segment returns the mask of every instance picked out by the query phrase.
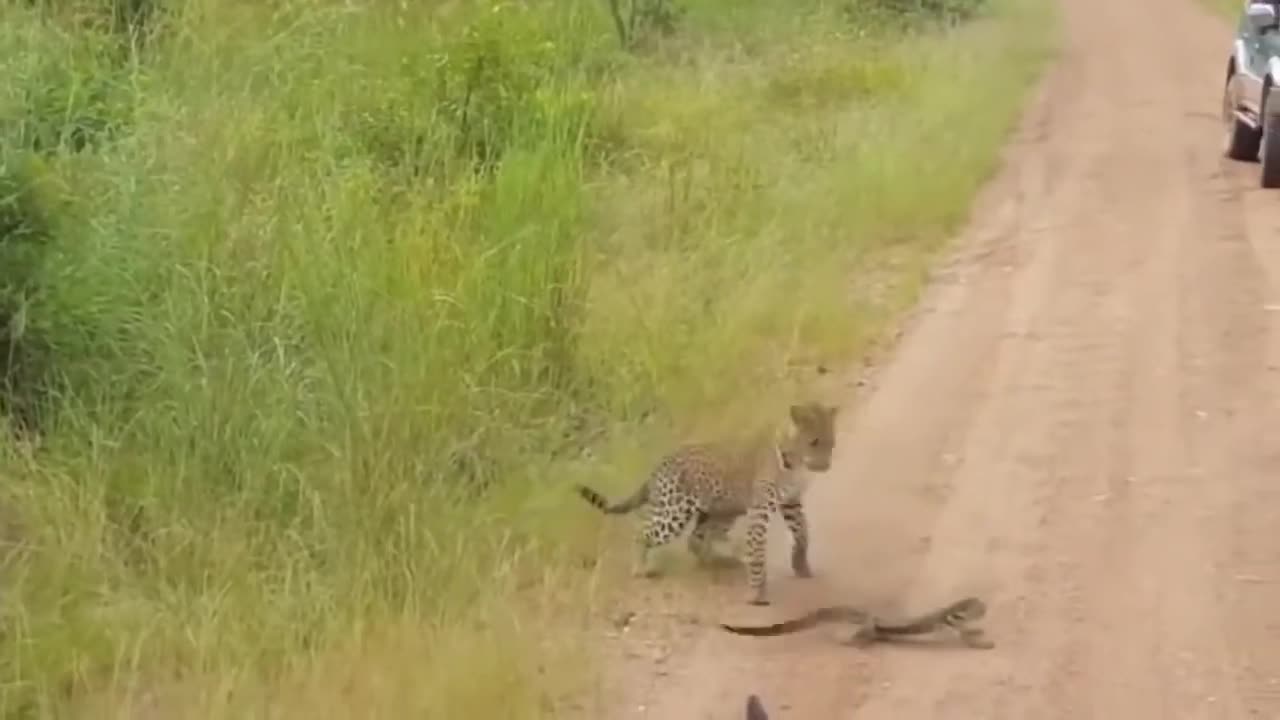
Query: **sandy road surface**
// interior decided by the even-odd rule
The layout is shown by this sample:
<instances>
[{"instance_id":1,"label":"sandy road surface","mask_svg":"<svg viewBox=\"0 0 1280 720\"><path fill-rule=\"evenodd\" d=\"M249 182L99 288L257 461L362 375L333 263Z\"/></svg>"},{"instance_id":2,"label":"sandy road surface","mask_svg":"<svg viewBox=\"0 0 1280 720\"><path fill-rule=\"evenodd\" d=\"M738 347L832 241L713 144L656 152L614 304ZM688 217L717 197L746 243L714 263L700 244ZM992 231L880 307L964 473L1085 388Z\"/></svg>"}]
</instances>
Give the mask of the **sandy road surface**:
<instances>
[{"instance_id":1,"label":"sandy road surface","mask_svg":"<svg viewBox=\"0 0 1280 720\"><path fill-rule=\"evenodd\" d=\"M820 603L852 601L887 610L919 610L971 592L988 598L995 651L883 645L862 651L836 647L822 630L773 639L739 638L690 622L660 664L643 657L608 716L676 720L741 718L746 693L759 692L776 720L1280 718L1280 193L1256 190L1258 167L1221 160L1216 115L1230 32L1192 1L1063 0L1064 52L1028 109L1003 171L981 199L971 227L871 391L845 416L835 468L810 491L816 579L799 582L786 569L787 537L774 526L773 607L735 610L743 578L715 588L702 607L703 620L776 618Z\"/></svg>"}]
</instances>

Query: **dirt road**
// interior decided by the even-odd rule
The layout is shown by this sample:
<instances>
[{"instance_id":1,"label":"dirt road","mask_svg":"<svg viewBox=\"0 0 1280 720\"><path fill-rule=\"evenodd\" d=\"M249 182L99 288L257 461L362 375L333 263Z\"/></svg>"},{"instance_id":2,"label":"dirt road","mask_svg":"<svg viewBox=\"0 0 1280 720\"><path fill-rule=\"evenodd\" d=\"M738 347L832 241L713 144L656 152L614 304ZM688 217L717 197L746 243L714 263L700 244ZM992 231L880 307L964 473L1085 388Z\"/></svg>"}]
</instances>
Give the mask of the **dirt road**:
<instances>
[{"instance_id":1,"label":"dirt road","mask_svg":"<svg viewBox=\"0 0 1280 720\"><path fill-rule=\"evenodd\" d=\"M821 630L775 639L738 638L698 625L617 710L616 717L682 720L741 718L747 692L760 693L775 720L1280 718L1280 193L1256 190L1258 167L1221 160L1216 116L1230 30L1191 1L1063 0L1064 51L1029 108L1002 170L980 201L973 222L872 390L844 416L836 466L810 492L816 580L797 581L786 568L787 537L774 526L773 607L753 612L753 619L776 618L822 603L851 601L893 611L919 610L973 592L990 601L988 630L999 646L991 651L882 645L864 651L838 647ZM746 613L723 607L705 619Z\"/></svg>"}]
</instances>

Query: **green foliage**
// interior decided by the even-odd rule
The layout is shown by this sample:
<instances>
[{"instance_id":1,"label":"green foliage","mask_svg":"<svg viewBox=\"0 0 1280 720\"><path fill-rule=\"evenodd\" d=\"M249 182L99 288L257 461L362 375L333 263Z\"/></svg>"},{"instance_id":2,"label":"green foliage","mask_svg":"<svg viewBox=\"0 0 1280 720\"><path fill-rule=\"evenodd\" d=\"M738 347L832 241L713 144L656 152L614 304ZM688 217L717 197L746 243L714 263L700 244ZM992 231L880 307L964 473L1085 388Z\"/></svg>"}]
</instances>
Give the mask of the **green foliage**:
<instances>
[{"instance_id":1,"label":"green foliage","mask_svg":"<svg viewBox=\"0 0 1280 720\"><path fill-rule=\"evenodd\" d=\"M115 48L107 36L89 29L75 31L43 24L10 22L0 24L0 57L6 80L0 91L0 133L6 153L20 148L49 153L63 147L78 152L128 122L130 98L122 85L126 77L124 68L114 59Z\"/></svg>"},{"instance_id":2,"label":"green foliage","mask_svg":"<svg viewBox=\"0 0 1280 720\"><path fill-rule=\"evenodd\" d=\"M623 49L632 49L654 36L669 37L675 33L679 22L683 14L683 8L671 0L605 0L610 14L619 43Z\"/></svg>"},{"instance_id":3,"label":"green foliage","mask_svg":"<svg viewBox=\"0 0 1280 720\"><path fill-rule=\"evenodd\" d=\"M6 153L0 156L0 411L10 416L19 427L29 431L38 426L47 383L45 349L38 334L28 331L28 307L36 289L35 279L40 271L42 257L52 232L48 209L42 206L35 186L40 164L37 158L28 154Z\"/></svg>"},{"instance_id":4,"label":"green foliage","mask_svg":"<svg viewBox=\"0 0 1280 720\"><path fill-rule=\"evenodd\" d=\"M869 19L875 22L884 23L897 28L926 28L940 25L947 26L971 20L979 16L988 4L988 0L846 0L845 15L852 23L866 23Z\"/></svg>"},{"instance_id":5,"label":"green foliage","mask_svg":"<svg viewBox=\"0 0 1280 720\"><path fill-rule=\"evenodd\" d=\"M1218 15L1234 23L1239 21L1243 6L1240 0L1203 0L1203 4Z\"/></svg>"}]
</instances>

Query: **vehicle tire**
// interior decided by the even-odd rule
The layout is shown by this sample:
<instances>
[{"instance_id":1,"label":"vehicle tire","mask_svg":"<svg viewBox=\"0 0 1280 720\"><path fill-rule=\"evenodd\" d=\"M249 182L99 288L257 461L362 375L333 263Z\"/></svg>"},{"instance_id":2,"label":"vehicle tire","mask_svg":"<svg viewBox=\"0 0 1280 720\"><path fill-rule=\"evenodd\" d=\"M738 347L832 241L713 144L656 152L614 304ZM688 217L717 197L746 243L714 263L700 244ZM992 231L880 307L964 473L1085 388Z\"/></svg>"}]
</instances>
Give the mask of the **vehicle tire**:
<instances>
[{"instance_id":1,"label":"vehicle tire","mask_svg":"<svg viewBox=\"0 0 1280 720\"><path fill-rule=\"evenodd\" d=\"M1262 135L1260 157L1261 163L1260 184L1263 189L1280 188L1280 123L1276 120L1264 121L1264 131Z\"/></svg>"},{"instance_id":2,"label":"vehicle tire","mask_svg":"<svg viewBox=\"0 0 1280 720\"><path fill-rule=\"evenodd\" d=\"M1270 189L1280 187L1280 118L1270 118L1267 113L1267 106L1272 100L1272 88L1269 84L1264 90L1261 113L1262 136L1261 141L1260 160L1262 164L1260 182L1261 187Z\"/></svg>"},{"instance_id":3,"label":"vehicle tire","mask_svg":"<svg viewBox=\"0 0 1280 720\"><path fill-rule=\"evenodd\" d=\"M1236 114L1235 93L1236 76L1233 72L1224 85L1222 105L1222 112L1225 129L1223 144L1224 155L1228 158L1241 161L1256 161L1259 157L1260 146L1263 134L1259 128L1255 128L1240 119Z\"/></svg>"}]
</instances>

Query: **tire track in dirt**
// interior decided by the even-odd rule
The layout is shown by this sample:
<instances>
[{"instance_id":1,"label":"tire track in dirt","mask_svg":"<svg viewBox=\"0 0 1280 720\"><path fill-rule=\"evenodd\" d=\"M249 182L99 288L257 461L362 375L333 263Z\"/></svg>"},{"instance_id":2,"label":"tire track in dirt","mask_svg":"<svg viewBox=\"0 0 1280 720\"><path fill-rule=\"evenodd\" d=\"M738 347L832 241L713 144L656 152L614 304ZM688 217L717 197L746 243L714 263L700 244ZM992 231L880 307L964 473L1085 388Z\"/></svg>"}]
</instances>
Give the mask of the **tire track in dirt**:
<instances>
[{"instance_id":1,"label":"tire track in dirt","mask_svg":"<svg viewBox=\"0 0 1280 720\"><path fill-rule=\"evenodd\" d=\"M1060 3L1066 42L1007 152L1006 167L983 193L953 261L934 286L871 391L845 415L835 466L810 492L815 580L796 581L785 568L789 540L779 526L771 530L774 608L742 609L740 579L670 596L671 604L692 603L704 625L729 617L774 618L830 602L851 602L889 611L920 610L968 593L982 595L992 606L987 625L999 647L989 652L881 645L864 651L837 646L822 631L769 640L738 638L689 623L670 630L673 653L658 674L637 663L611 718L739 718L746 693L759 692L776 720L975 718L1280 718L1280 389L1280 282L1280 194L1256 190L1258 167L1221 160L1215 113L1231 32L1189 0L1158 3L1159 29L1153 29L1149 4L1073 0Z\"/></svg>"}]
</instances>

